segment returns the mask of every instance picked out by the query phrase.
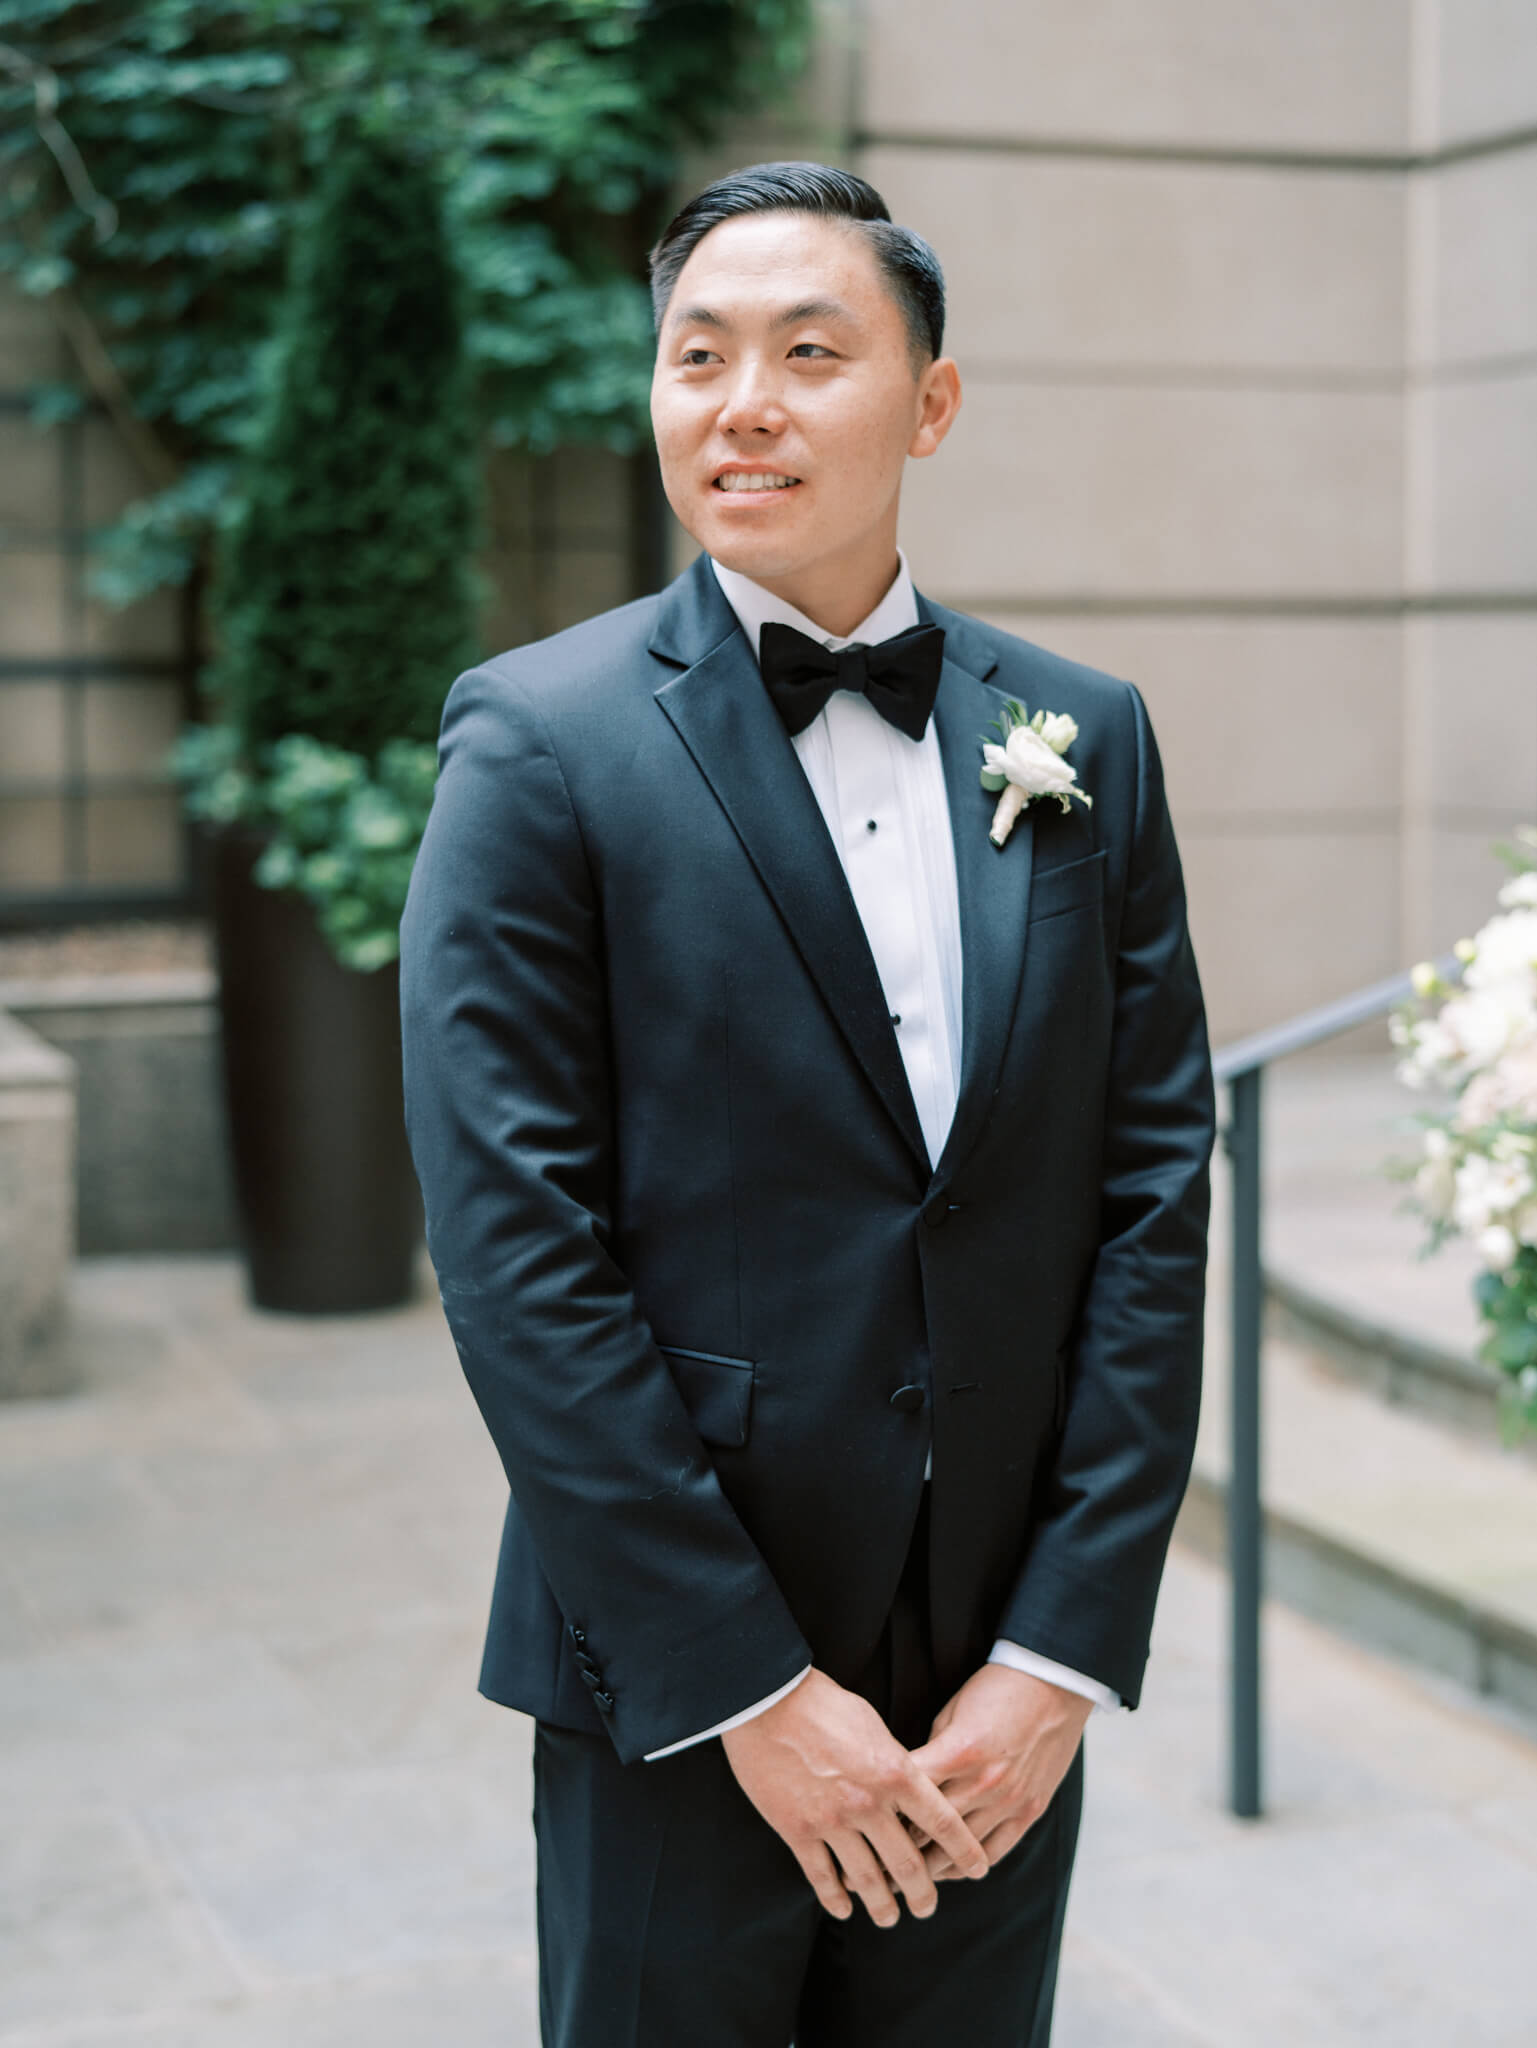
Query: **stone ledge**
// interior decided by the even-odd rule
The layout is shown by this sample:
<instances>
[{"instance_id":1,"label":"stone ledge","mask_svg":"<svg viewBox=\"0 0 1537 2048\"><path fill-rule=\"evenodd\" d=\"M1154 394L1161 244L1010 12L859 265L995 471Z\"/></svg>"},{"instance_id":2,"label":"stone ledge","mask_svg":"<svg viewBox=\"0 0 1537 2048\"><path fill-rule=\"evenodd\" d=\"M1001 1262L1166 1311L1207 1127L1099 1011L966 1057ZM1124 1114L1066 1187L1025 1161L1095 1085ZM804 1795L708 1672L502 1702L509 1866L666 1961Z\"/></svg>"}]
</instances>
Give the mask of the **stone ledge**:
<instances>
[{"instance_id":1,"label":"stone ledge","mask_svg":"<svg viewBox=\"0 0 1537 2048\"><path fill-rule=\"evenodd\" d=\"M1390 1403L1402 1403L1488 1439L1497 1427L1500 1374L1473 1354L1421 1337L1386 1318L1369 1316L1297 1278L1266 1264L1263 1280L1274 1333L1303 1345L1340 1375L1367 1386Z\"/></svg>"},{"instance_id":2,"label":"stone ledge","mask_svg":"<svg viewBox=\"0 0 1537 2048\"><path fill-rule=\"evenodd\" d=\"M62 1392L70 1381L58 1340L63 1328L66 1283L75 1245L76 1078L74 1062L13 1016L0 1009L0 1397Z\"/></svg>"},{"instance_id":3,"label":"stone ledge","mask_svg":"<svg viewBox=\"0 0 1537 2048\"><path fill-rule=\"evenodd\" d=\"M1450 1679L1525 1716L1537 1718L1537 1627L1464 1589L1437 1584L1294 1511L1268 1505L1264 1511L1265 1595L1357 1641ZM1176 1539L1199 1555L1221 1564L1227 1556L1227 1486L1221 1475L1195 1470L1176 1527Z\"/></svg>"},{"instance_id":4,"label":"stone ledge","mask_svg":"<svg viewBox=\"0 0 1537 2048\"><path fill-rule=\"evenodd\" d=\"M0 1010L28 1013L75 1009L97 1009L131 1005L135 1007L211 1003L216 1000L218 988L217 974L207 969L183 969L141 973L109 973L0 979Z\"/></svg>"},{"instance_id":5,"label":"stone ledge","mask_svg":"<svg viewBox=\"0 0 1537 2048\"><path fill-rule=\"evenodd\" d=\"M237 1236L219 1065L218 977L208 968L181 968L134 974L115 972L0 980L0 1001L75 1064L79 1110L77 1181L78 1249L82 1255L220 1250L232 1246Z\"/></svg>"}]
</instances>

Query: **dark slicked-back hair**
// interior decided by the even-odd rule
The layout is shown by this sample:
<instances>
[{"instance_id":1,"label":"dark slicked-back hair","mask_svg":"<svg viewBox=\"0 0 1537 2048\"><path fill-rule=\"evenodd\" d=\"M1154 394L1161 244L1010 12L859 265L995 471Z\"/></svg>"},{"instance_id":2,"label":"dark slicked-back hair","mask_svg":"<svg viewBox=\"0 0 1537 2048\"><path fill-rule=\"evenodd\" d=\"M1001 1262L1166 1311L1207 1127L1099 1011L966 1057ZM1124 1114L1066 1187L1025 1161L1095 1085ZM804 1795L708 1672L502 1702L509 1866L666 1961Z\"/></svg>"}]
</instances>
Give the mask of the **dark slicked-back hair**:
<instances>
[{"instance_id":1,"label":"dark slicked-back hair","mask_svg":"<svg viewBox=\"0 0 1537 2048\"><path fill-rule=\"evenodd\" d=\"M848 224L865 237L906 322L915 362L941 355L945 313L944 281L940 264L931 246L913 231L894 224L882 196L866 181L845 171L814 162L770 162L732 172L707 186L676 214L649 255L655 327L659 333L677 280L694 248L710 230L731 218L754 213L800 212Z\"/></svg>"}]
</instances>

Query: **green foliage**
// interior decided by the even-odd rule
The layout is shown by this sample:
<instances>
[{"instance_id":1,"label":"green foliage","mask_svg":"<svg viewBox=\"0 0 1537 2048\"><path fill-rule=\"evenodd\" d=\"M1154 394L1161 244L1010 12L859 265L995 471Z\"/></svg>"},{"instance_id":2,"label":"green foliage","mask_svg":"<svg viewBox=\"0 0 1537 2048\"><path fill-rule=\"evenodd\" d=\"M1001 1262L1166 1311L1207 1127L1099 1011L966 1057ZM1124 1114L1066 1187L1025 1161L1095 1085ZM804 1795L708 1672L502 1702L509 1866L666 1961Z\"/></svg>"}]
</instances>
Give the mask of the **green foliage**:
<instances>
[{"instance_id":1,"label":"green foliage","mask_svg":"<svg viewBox=\"0 0 1537 2048\"><path fill-rule=\"evenodd\" d=\"M406 886L431 799L434 737L444 688L471 654L472 448L479 437L538 451L585 440L626 452L643 438L652 337L640 257L665 207L679 145L779 88L802 60L809 0L56 0L0 0L0 271L54 308L80 373L32 394L41 424L70 417L90 395L112 409L156 486L100 538L96 586L118 603L190 577L222 533L213 597L219 657L209 680L222 722L185 734L173 760L194 815L267 833L258 879L305 894L339 958L363 970L393 957Z\"/></svg>"},{"instance_id":2,"label":"green foliage","mask_svg":"<svg viewBox=\"0 0 1537 2048\"><path fill-rule=\"evenodd\" d=\"M213 602L221 650L210 681L223 721L185 737L175 759L194 814L216 822L244 821L270 834L255 879L305 895L342 963L366 971L395 956L398 919L433 791L435 738L445 687L473 655L474 442L456 275L449 257L434 172L391 139L342 133L299 245L276 350L272 397L247 459L238 512L224 537Z\"/></svg>"},{"instance_id":3,"label":"green foliage","mask_svg":"<svg viewBox=\"0 0 1537 2048\"><path fill-rule=\"evenodd\" d=\"M340 135L300 247L278 339L273 396L246 465L238 515L224 538L213 603L220 650L210 686L249 751L258 752L291 731L372 758L389 739L433 740L447 683L473 658L474 449L456 277L449 259L433 172L393 141Z\"/></svg>"},{"instance_id":4,"label":"green foliage","mask_svg":"<svg viewBox=\"0 0 1537 2048\"><path fill-rule=\"evenodd\" d=\"M86 364L75 387L38 390L39 417L59 418L89 384L148 428L159 451L157 491L110 534L102 587L120 601L190 573L233 483L232 458L252 434L272 372L270 336L296 225L343 128L409 144L439 171L456 263L469 288L467 335L480 423L496 442L539 450L586 440L625 450L642 440L651 330L639 259L675 172L677 146L781 87L804 54L808 0L138 0L0 0L0 270L55 307Z\"/></svg>"},{"instance_id":5,"label":"green foliage","mask_svg":"<svg viewBox=\"0 0 1537 2048\"><path fill-rule=\"evenodd\" d=\"M431 805L436 770L435 749L430 743L392 740L381 749L375 761L299 734L286 735L259 752L254 766L247 765L233 726L190 727L178 742L174 765L187 786L191 814L216 825L246 824L269 835L254 874L263 886L295 889L314 907L320 928L343 965L362 972L378 968L398 955L398 928L413 864Z\"/></svg>"},{"instance_id":6,"label":"green foliage","mask_svg":"<svg viewBox=\"0 0 1537 2048\"><path fill-rule=\"evenodd\" d=\"M1502 1374L1501 1422L1506 1439L1513 1441L1537 1425L1537 1248L1522 1244L1512 1265L1503 1273L1485 1272L1474 1283L1475 1301L1487 1330L1479 1355Z\"/></svg>"}]
</instances>

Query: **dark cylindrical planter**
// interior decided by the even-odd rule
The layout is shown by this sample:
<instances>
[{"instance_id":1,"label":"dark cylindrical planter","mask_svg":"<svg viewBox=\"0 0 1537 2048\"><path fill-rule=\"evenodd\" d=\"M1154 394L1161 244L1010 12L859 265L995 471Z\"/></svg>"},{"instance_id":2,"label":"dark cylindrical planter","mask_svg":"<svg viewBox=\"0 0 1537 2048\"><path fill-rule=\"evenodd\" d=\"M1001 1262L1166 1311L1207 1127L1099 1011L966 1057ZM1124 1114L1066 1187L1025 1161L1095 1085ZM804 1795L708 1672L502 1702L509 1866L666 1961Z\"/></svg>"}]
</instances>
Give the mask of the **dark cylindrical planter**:
<instances>
[{"instance_id":1,"label":"dark cylindrical planter","mask_svg":"<svg viewBox=\"0 0 1537 2048\"><path fill-rule=\"evenodd\" d=\"M251 875L265 840L246 830L227 830L214 840L213 877L226 1091L234 1180L253 1302L263 1308L318 1314L383 1309L408 1299L422 1208L403 1123L397 964L364 974L342 967L321 936L309 905L294 892L263 889Z\"/></svg>"}]
</instances>

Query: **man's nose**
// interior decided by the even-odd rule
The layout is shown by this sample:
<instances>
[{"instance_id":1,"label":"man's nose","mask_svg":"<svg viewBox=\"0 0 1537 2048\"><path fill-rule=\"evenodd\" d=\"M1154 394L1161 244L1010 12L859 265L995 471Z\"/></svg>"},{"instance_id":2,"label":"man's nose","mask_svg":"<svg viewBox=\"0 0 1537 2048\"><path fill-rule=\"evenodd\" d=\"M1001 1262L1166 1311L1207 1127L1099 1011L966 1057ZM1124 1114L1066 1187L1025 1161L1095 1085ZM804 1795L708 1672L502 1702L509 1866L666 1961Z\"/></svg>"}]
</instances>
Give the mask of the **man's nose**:
<instances>
[{"instance_id":1,"label":"man's nose","mask_svg":"<svg viewBox=\"0 0 1537 2048\"><path fill-rule=\"evenodd\" d=\"M736 434L759 433L778 434L785 426L785 417L774 382L763 365L743 363L735 372L723 396L718 422L723 431Z\"/></svg>"}]
</instances>

